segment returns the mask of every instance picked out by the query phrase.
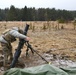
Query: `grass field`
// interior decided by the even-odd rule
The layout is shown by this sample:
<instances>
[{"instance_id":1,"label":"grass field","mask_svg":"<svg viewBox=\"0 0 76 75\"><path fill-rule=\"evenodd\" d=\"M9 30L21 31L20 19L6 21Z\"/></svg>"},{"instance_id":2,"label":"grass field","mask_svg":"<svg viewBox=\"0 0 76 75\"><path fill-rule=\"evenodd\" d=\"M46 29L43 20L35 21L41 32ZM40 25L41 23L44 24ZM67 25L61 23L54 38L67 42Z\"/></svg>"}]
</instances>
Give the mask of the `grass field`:
<instances>
[{"instance_id":1,"label":"grass field","mask_svg":"<svg viewBox=\"0 0 76 75\"><path fill-rule=\"evenodd\" d=\"M47 53L51 55L58 56L60 56L61 59L69 59L75 61L76 61L76 31L74 26L73 23L69 22L71 23L63 23L63 24L52 21L47 21L49 22L45 21L34 21L36 22L32 21L23 21L25 22L19 21L20 22L16 21L18 22L13 21L15 22L0 22L0 34L5 30L14 26L15 26L19 27L23 29L27 23L28 25L29 23L30 27L27 35L28 36L32 39L30 39L30 43L34 49L38 51L40 54ZM13 48L13 52L14 54L15 48L16 48L18 44L18 39L16 42L12 43ZM26 46L24 46L22 50L21 56L23 57L25 54ZM35 64L37 61L36 59L36 61Z\"/></svg>"}]
</instances>

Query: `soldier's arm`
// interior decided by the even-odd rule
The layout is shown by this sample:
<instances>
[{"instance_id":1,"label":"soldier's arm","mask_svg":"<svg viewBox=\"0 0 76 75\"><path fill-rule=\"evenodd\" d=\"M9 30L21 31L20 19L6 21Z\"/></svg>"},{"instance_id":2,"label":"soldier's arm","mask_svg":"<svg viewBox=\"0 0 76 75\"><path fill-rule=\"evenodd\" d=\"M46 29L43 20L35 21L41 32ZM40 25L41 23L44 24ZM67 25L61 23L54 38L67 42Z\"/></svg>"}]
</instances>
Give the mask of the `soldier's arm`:
<instances>
[{"instance_id":1,"label":"soldier's arm","mask_svg":"<svg viewBox=\"0 0 76 75\"><path fill-rule=\"evenodd\" d=\"M17 31L13 30L12 30L8 33L11 35L17 38L19 38L24 39L28 37L22 34Z\"/></svg>"}]
</instances>

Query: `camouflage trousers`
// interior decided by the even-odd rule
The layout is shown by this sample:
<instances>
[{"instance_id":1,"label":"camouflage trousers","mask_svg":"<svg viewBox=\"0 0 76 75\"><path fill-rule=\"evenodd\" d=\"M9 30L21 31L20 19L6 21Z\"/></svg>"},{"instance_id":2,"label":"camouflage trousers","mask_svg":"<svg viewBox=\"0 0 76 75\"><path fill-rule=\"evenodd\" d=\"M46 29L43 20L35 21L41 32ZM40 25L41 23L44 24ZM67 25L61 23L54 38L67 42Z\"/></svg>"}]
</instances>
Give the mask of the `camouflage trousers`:
<instances>
[{"instance_id":1,"label":"camouflage trousers","mask_svg":"<svg viewBox=\"0 0 76 75\"><path fill-rule=\"evenodd\" d=\"M9 64L10 60L11 62L13 58L12 49L11 43L1 43L2 48L4 57L4 61L3 64L5 70L7 70L8 69L10 65Z\"/></svg>"}]
</instances>

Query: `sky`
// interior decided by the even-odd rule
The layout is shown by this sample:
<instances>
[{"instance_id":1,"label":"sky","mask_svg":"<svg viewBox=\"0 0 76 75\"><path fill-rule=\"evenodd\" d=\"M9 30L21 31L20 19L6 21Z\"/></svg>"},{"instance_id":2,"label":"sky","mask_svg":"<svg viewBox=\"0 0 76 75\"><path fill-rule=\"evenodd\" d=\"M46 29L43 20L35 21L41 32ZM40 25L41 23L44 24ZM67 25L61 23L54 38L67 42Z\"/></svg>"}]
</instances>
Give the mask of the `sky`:
<instances>
[{"instance_id":1,"label":"sky","mask_svg":"<svg viewBox=\"0 0 76 75\"><path fill-rule=\"evenodd\" d=\"M0 7L1 9L10 8L11 5L13 5L17 8L24 8L25 6L29 7L42 8L51 8L60 9L64 10L62 9L69 10L76 10L76 0L0 0Z\"/></svg>"}]
</instances>

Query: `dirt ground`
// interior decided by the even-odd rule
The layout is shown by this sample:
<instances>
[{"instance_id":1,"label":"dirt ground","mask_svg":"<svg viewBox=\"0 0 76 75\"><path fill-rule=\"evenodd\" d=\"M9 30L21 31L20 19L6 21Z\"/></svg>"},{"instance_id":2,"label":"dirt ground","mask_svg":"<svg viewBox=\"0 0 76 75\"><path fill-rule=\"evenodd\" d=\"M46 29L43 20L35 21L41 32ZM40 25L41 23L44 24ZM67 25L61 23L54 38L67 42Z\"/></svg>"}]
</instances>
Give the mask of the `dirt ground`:
<instances>
[{"instance_id":1,"label":"dirt ground","mask_svg":"<svg viewBox=\"0 0 76 75\"><path fill-rule=\"evenodd\" d=\"M57 59L66 60L64 61L69 60L76 62L76 29L75 31L73 23L68 23L60 24L56 22L51 21L49 22L42 21L40 22L41 21L31 22L24 22L20 21L22 22L0 22L0 34L5 30L14 26L17 26L21 28L24 28L26 24L29 24L30 26L27 36L29 36L31 38L29 42L34 49L48 61L52 63L50 64L54 63L53 61L57 60L55 59L59 60ZM25 65L25 67L30 67L39 65L44 64L45 64L45 61L42 60L41 57L40 57L35 53L34 52L34 56L30 51L29 49L29 55L26 59L26 45L23 46L25 47L23 47L21 55L19 59L21 62L22 60ZM12 43L13 49L13 53L14 53L16 48L18 44L18 39L16 42Z\"/></svg>"}]
</instances>

